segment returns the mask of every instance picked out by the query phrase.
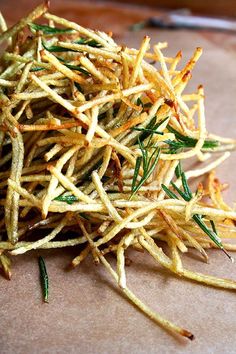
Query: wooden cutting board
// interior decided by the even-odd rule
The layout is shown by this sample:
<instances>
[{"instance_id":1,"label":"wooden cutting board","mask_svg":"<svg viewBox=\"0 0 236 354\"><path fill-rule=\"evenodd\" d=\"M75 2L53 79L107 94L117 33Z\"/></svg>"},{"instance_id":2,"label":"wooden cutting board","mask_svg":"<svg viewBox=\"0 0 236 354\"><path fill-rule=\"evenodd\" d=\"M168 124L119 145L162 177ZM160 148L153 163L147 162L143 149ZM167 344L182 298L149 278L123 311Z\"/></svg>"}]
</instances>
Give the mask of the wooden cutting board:
<instances>
[{"instance_id":1,"label":"wooden cutting board","mask_svg":"<svg viewBox=\"0 0 236 354\"><path fill-rule=\"evenodd\" d=\"M123 298L119 290L106 273L102 266L94 266L90 259L73 271L67 272L66 267L74 256L78 254L78 248L55 251L37 252L15 257L13 261L13 276L10 282L0 277L0 316L1 322L0 353L85 353L89 354L132 353L235 353L236 333L236 293L212 288L178 278L164 270L146 254L130 252L129 256L133 261L128 270L128 283L131 289L146 303L165 317L191 330L197 338L192 342L170 335L147 318ZM169 41L168 53L173 54L182 48L184 56L184 61L188 59L196 46L204 46L204 54L193 73L192 88L196 88L198 84L203 83L206 91L206 100L207 126L212 132L232 137L236 137L236 64L236 53L234 49L234 41L230 35L191 32L150 30L133 33L126 30L128 24L150 15L150 9L142 9L118 6L113 12L106 11L104 5L96 5L92 2L66 1L54 2L55 12L71 19L77 18L82 24L114 31L119 35L119 41L133 47L138 47L144 35L149 34L153 41ZM227 260L220 251L209 251L210 264L203 263L195 253L191 252L183 258L186 268L209 274L236 279L236 267ZM5 15L12 22L29 10L37 1L0 1L0 6ZM42 304L37 259L39 253L44 255L50 279L50 304ZM217 171L222 181L231 183L231 191L226 198L236 201L235 183L235 153ZM111 15L108 29L106 22Z\"/></svg>"}]
</instances>

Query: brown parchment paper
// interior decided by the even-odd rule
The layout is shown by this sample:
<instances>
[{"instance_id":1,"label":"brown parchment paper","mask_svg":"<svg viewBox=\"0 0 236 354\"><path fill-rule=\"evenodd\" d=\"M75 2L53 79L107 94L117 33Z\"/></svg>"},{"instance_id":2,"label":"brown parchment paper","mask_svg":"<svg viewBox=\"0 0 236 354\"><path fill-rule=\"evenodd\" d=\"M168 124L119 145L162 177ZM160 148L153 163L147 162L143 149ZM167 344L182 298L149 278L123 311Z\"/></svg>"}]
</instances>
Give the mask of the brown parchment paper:
<instances>
[{"instance_id":1,"label":"brown parchment paper","mask_svg":"<svg viewBox=\"0 0 236 354\"><path fill-rule=\"evenodd\" d=\"M146 303L165 317L192 331L196 337L194 342L170 335L147 318L125 299L102 266L94 266L90 258L74 271L66 272L66 266L78 252L77 248L49 251L39 251L13 258L13 276L11 282L0 277L0 353L26 354L31 353L85 353L89 354L132 353L236 353L236 296L235 292L216 289L178 278L164 270L145 253L128 252L133 264L127 269L129 287ZM204 54L193 73L192 88L204 83L206 94L207 129L215 133L232 137L236 137L236 52L227 50L209 41L208 36L194 32L146 30L138 33L124 32L120 41L134 47L138 46L144 34L149 34L156 41L169 41L168 53L173 54L182 49L186 61L196 46L204 46ZM206 264L192 251L183 257L185 266L190 269L218 276L236 279L236 267L219 250L208 251L210 258L210 264ZM232 202L236 200L235 153L217 170L219 178L231 185L230 193L226 192L226 198ZM50 304L42 304L37 258L39 254L44 256L47 266L50 282Z\"/></svg>"}]
</instances>

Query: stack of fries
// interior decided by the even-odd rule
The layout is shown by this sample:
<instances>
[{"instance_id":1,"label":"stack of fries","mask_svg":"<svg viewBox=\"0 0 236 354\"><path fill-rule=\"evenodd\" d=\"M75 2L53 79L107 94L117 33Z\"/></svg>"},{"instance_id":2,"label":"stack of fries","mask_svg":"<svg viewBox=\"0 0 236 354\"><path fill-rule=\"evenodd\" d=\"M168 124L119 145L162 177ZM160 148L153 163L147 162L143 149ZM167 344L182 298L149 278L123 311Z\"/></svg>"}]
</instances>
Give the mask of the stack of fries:
<instances>
[{"instance_id":1,"label":"stack of fries","mask_svg":"<svg viewBox=\"0 0 236 354\"><path fill-rule=\"evenodd\" d=\"M141 302L126 286L125 253L128 248L145 251L164 267L180 276L217 287L236 289L236 282L193 272L182 267L181 254L187 252L189 247L193 247L200 252L204 260L208 259L206 249L215 247L224 251L236 249L236 245L222 242L224 238L234 238L236 234L235 222L236 212L223 201L221 193L227 186L216 179L213 169L222 163L236 146L236 141L208 134L206 130L204 110L204 93L201 85L194 94L182 94L191 77L191 72L202 52L201 48L197 48L188 62L182 69L177 68L182 56L180 51L175 57L166 57L163 52L168 43L157 43L150 52L150 37L144 37L139 50L118 46L109 34L84 28L77 24L50 14L46 2L8 30L2 15L0 21L1 29L0 42L8 46L1 57L0 80L1 112L0 129L0 184L1 188L0 207L1 217L0 262L5 273L9 278L11 273L9 255L17 255L36 249L47 249L83 245L82 252L71 262L74 267L79 265L90 253L96 263L103 263L128 298L154 321L167 329L193 339L192 333L164 319ZM200 161L210 161L201 168L184 172L180 161L195 157ZM206 174L210 175L206 186L199 184L196 193L190 190L188 180ZM115 254L117 261L116 271L112 268L106 257L109 253ZM165 241L170 251L168 256L155 240ZM216 152L222 152L217 158L211 156ZM43 18L43 25L37 23L39 17Z\"/></svg>"}]
</instances>

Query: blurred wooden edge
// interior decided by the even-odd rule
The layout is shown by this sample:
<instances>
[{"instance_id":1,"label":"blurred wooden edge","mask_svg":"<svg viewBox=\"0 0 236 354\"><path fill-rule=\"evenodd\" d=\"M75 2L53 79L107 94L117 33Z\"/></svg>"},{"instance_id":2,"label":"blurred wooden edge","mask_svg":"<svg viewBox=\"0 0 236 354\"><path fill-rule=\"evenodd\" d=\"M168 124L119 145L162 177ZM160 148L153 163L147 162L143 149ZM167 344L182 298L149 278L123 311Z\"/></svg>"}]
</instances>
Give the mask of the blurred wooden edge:
<instances>
[{"instance_id":1,"label":"blurred wooden edge","mask_svg":"<svg viewBox=\"0 0 236 354\"><path fill-rule=\"evenodd\" d=\"M160 8L171 9L175 9L186 8L191 10L195 13L202 14L218 16L225 16L236 17L236 0L226 0L228 1L220 0L200 0L196 1L184 0L145 0L145 2L142 0L116 0L116 2L120 2L128 4L128 3L133 4L138 4L147 6L151 6Z\"/></svg>"},{"instance_id":2,"label":"blurred wooden edge","mask_svg":"<svg viewBox=\"0 0 236 354\"><path fill-rule=\"evenodd\" d=\"M120 36L128 29L130 25L141 22L152 16L156 16L160 13L157 9L153 9L153 7L143 6L128 3L126 4L113 1L98 1L76 0L50 0L50 12L67 19L80 23L80 25L94 29L98 29L107 32L112 31L115 36ZM25 16L35 7L39 4L43 2L43 0L20 0L17 2L14 0L0 0L0 9L8 24L10 26L17 22L21 18ZM43 19L39 22L45 22Z\"/></svg>"}]
</instances>

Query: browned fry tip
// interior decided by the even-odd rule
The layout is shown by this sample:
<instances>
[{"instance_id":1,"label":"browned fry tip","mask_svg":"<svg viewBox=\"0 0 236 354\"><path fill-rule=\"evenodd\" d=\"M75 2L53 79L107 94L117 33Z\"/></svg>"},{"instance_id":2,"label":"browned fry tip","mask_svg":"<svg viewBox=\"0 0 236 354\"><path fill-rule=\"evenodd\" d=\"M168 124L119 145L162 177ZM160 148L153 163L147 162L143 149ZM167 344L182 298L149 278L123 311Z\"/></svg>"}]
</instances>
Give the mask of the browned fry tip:
<instances>
[{"instance_id":1,"label":"browned fry tip","mask_svg":"<svg viewBox=\"0 0 236 354\"><path fill-rule=\"evenodd\" d=\"M190 341L191 339L191 341L195 339L195 338L194 334L193 334L187 330L183 329L181 333L182 336L187 337Z\"/></svg>"}]
</instances>

